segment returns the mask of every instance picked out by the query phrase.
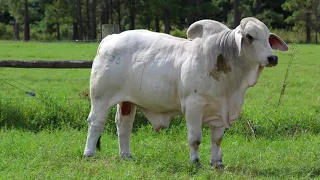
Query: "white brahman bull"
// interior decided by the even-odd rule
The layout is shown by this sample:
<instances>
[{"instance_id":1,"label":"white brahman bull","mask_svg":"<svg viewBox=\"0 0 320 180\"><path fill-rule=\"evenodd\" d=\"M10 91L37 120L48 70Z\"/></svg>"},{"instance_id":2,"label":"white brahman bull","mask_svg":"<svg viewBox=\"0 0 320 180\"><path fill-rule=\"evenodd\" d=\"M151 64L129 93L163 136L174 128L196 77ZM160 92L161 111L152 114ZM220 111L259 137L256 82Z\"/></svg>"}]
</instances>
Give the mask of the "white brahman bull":
<instances>
[{"instance_id":1,"label":"white brahman bull","mask_svg":"<svg viewBox=\"0 0 320 180\"><path fill-rule=\"evenodd\" d=\"M96 149L96 145L107 120L109 110L112 106L117 104L116 121L119 143L120 157L131 157L130 146L130 136L137 107L139 107L157 131L162 127L167 127L172 117L180 113L185 114L188 132L188 140L190 147L190 162L199 162L198 148L201 142L202 134L201 127L203 123L207 123L211 131L211 164L216 167L222 166L220 145L225 129L231 127L240 113L244 100L246 89L255 85L264 67L277 66L278 58L271 49L285 51L289 50L286 43L278 36L269 32L265 24L254 18L244 18L238 27L232 30L217 21L209 20L198 21L190 26L187 33L188 39L177 38L166 34L152 32L145 30L133 30L105 37L99 46L92 68L90 83L91 101L91 111L88 118L88 133L84 156L94 156Z\"/></svg>"}]
</instances>

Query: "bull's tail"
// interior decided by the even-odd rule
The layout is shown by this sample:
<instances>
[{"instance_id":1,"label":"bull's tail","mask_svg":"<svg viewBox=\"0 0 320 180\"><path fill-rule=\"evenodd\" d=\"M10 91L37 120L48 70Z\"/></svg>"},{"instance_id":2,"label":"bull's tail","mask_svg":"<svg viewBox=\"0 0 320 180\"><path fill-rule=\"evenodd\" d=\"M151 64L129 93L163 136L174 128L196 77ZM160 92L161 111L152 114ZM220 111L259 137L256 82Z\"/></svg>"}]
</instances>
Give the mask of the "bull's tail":
<instances>
[{"instance_id":1,"label":"bull's tail","mask_svg":"<svg viewBox=\"0 0 320 180\"><path fill-rule=\"evenodd\" d=\"M96 147L99 152L101 149L101 143L100 138L101 140L101 135L100 135L97 142Z\"/></svg>"}]
</instances>

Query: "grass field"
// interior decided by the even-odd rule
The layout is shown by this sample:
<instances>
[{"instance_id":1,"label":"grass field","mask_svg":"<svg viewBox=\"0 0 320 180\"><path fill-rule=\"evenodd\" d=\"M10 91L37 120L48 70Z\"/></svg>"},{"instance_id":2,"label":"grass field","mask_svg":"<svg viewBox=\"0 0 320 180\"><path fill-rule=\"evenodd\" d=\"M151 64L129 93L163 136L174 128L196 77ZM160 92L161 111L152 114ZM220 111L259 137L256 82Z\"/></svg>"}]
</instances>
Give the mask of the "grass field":
<instances>
[{"instance_id":1,"label":"grass field","mask_svg":"<svg viewBox=\"0 0 320 180\"><path fill-rule=\"evenodd\" d=\"M202 159L202 168L198 168L188 163L189 151L187 146L186 129L185 123L181 117L176 117L169 129L163 131L159 134L153 132L151 127L141 113L137 114L132 137L132 149L135 160L129 161L119 159L118 153L117 138L115 134L114 114L111 113L102 141L102 152L93 158L82 158L87 128L86 119L90 108L88 92L90 69L24 69L0 68L0 179L67 179L87 179L91 177L99 179L214 179L218 178L231 179L269 179L308 179L313 178L320 179L320 135L320 55L319 46L313 45L290 45L291 49L297 48L297 52L292 56L290 52L284 53L276 52L279 56L279 65L273 68L266 68L262 74L257 85L247 91L245 103L242 114L234 127L228 130L222 143L223 159L226 166L225 170L214 170L209 165L210 149L208 128L204 126L204 138L200 148L200 155ZM29 60L90 60L94 58L98 43L60 43L10 42L0 41L1 48L0 59ZM277 106L283 85L283 81L289 62L292 62L288 76L285 92L280 102L280 106ZM27 96L24 91L37 92L36 97ZM254 133L247 124L250 123Z\"/></svg>"}]
</instances>

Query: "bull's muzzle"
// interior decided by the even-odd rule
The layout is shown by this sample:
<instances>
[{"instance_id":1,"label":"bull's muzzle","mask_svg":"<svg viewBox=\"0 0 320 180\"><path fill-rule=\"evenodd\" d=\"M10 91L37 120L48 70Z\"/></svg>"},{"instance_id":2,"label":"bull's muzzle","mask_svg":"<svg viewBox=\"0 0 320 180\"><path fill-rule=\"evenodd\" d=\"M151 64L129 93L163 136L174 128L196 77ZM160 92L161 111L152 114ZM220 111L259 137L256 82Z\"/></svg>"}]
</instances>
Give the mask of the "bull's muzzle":
<instances>
[{"instance_id":1,"label":"bull's muzzle","mask_svg":"<svg viewBox=\"0 0 320 180\"><path fill-rule=\"evenodd\" d=\"M278 56L274 55L275 56L270 56L266 59L268 59L268 63L270 63L266 66L268 67L272 67L277 65L278 63Z\"/></svg>"}]
</instances>

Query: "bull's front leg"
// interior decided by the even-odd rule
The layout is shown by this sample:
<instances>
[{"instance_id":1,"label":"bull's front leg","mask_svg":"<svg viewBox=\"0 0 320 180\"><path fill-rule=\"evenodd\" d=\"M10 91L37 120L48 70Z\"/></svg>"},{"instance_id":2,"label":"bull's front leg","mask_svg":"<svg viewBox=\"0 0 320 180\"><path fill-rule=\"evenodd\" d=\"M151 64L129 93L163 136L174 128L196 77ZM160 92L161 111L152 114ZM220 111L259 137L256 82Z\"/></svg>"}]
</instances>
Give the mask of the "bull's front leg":
<instances>
[{"instance_id":1,"label":"bull's front leg","mask_svg":"<svg viewBox=\"0 0 320 180\"><path fill-rule=\"evenodd\" d=\"M198 154L199 144L200 146L202 135L202 130L201 130L203 114L203 110L200 105L199 105L195 102L191 102L187 104L185 113L187 125L188 135L188 140L190 148L190 161L193 162L200 162L200 158Z\"/></svg>"},{"instance_id":2,"label":"bull's front leg","mask_svg":"<svg viewBox=\"0 0 320 180\"><path fill-rule=\"evenodd\" d=\"M223 168L222 158L222 154L221 151L220 146L224 133L225 128L223 127L216 127L210 126L211 136L211 165L217 168Z\"/></svg>"}]
</instances>

